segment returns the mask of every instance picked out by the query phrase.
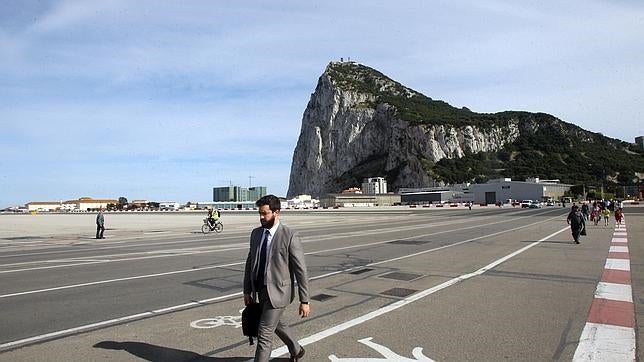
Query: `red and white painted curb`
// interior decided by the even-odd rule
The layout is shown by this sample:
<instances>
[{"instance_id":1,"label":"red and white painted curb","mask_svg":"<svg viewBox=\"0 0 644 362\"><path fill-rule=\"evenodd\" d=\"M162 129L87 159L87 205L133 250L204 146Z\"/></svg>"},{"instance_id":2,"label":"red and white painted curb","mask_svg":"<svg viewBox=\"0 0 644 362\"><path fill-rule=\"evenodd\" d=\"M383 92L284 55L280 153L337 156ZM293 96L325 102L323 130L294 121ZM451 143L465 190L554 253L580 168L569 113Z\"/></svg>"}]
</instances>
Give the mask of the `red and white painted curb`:
<instances>
[{"instance_id":1,"label":"red and white painted curb","mask_svg":"<svg viewBox=\"0 0 644 362\"><path fill-rule=\"evenodd\" d=\"M578 346L573 357L573 361L635 361L636 357L635 313L632 295L630 263L626 225L616 225L605 266L601 279L597 286L586 324L581 334Z\"/></svg>"}]
</instances>

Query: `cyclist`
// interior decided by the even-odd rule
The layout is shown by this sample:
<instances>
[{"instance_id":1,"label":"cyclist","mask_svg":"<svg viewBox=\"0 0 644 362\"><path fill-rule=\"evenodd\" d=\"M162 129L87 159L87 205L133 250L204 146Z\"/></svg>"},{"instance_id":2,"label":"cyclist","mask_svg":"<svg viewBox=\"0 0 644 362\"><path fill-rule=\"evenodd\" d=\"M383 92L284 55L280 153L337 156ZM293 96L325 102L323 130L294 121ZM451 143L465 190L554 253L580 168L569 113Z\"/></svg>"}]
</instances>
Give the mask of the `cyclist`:
<instances>
[{"instance_id":1,"label":"cyclist","mask_svg":"<svg viewBox=\"0 0 644 362\"><path fill-rule=\"evenodd\" d=\"M220 217L220 212L216 209L212 207L209 207L208 210L208 219L209 225L212 229L215 226Z\"/></svg>"}]
</instances>

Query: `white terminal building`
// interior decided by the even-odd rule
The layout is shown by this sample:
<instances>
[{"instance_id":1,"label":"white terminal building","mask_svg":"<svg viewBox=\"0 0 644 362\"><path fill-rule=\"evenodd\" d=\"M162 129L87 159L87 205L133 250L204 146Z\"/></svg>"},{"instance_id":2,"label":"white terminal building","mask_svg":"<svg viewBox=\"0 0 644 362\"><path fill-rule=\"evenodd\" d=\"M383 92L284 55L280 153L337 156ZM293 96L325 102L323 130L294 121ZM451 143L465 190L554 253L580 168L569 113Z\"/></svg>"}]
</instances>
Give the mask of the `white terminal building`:
<instances>
[{"instance_id":1,"label":"white terminal building","mask_svg":"<svg viewBox=\"0 0 644 362\"><path fill-rule=\"evenodd\" d=\"M559 183L559 180L541 180L538 178L529 178L524 181L512 181L511 178L501 178L499 179L491 180L484 184L478 184L472 185L475 203L487 204L506 203L507 200L528 200L543 201L549 199L558 199L562 197L565 192L569 190L572 185Z\"/></svg>"},{"instance_id":2,"label":"white terminal building","mask_svg":"<svg viewBox=\"0 0 644 362\"><path fill-rule=\"evenodd\" d=\"M362 186L361 191L362 189L362 194L374 195L375 194L387 194L387 180L383 177L370 177L372 178L367 178L363 180Z\"/></svg>"},{"instance_id":3,"label":"white terminal building","mask_svg":"<svg viewBox=\"0 0 644 362\"><path fill-rule=\"evenodd\" d=\"M304 195L299 195L282 203L282 208L290 208L301 209L299 208L305 209L319 207L320 200L312 198L311 195L302 194Z\"/></svg>"},{"instance_id":4,"label":"white terminal building","mask_svg":"<svg viewBox=\"0 0 644 362\"><path fill-rule=\"evenodd\" d=\"M109 204L118 204L118 200L114 199L93 199L89 197L82 197L76 200L58 201L33 201L26 204L27 210L31 212L32 211L91 211L101 209L106 209Z\"/></svg>"}]
</instances>

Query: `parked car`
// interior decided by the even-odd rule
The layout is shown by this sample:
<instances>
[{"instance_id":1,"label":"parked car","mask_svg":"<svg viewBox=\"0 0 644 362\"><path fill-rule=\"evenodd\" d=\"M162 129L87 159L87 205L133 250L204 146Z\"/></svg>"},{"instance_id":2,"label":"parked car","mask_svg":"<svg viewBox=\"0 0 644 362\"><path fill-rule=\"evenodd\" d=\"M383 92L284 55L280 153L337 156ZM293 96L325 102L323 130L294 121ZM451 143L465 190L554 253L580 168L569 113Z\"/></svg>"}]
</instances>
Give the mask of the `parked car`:
<instances>
[{"instance_id":1,"label":"parked car","mask_svg":"<svg viewBox=\"0 0 644 362\"><path fill-rule=\"evenodd\" d=\"M532 200L522 200L521 205L522 208L529 208L532 203Z\"/></svg>"},{"instance_id":2,"label":"parked car","mask_svg":"<svg viewBox=\"0 0 644 362\"><path fill-rule=\"evenodd\" d=\"M555 206L555 204L554 200L549 200L546 202L546 206Z\"/></svg>"},{"instance_id":3,"label":"parked car","mask_svg":"<svg viewBox=\"0 0 644 362\"><path fill-rule=\"evenodd\" d=\"M540 202L536 201L532 201L529 206L529 208L540 208L542 207Z\"/></svg>"}]
</instances>

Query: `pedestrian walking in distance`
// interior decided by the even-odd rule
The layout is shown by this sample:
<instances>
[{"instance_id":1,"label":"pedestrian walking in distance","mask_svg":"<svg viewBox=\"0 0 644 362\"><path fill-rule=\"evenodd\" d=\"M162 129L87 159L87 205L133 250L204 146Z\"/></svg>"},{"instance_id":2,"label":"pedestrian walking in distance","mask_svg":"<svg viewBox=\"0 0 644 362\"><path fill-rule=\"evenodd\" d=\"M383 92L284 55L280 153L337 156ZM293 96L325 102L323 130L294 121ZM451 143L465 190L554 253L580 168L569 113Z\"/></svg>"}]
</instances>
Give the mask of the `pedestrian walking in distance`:
<instances>
[{"instance_id":1,"label":"pedestrian walking in distance","mask_svg":"<svg viewBox=\"0 0 644 362\"><path fill-rule=\"evenodd\" d=\"M609 225L610 211L607 206L601 212L601 216L603 217L604 221L604 225L607 226Z\"/></svg>"},{"instance_id":2,"label":"pedestrian walking in distance","mask_svg":"<svg viewBox=\"0 0 644 362\"><path fill-rule=\"evenodd\" d=\"M289 326L283 320L283 314L286 308L295 298L295 280L298 285L299 308L298 312L303 317L308 317L310 313L308 279L302 244L299 234L279 221L281 202L275 195L266 195L257 201L261 226L252 231L250 237L250 248L246 262L243 284L244 304L249 305L258 295L261 311L255 357L255 361L264 362L269 360L272 349L272 338L274 333L284 342L290 353L289 361L301 361L305 351L294 336Z\"/></svg>"},{"instance_id":3,"label":"pedestrian walking in distance","mask_svg":"<svg viewBox=\"0 0 644 362\"><path fill-rule=\"evenodd\" d=\"M623 219L623 213L622 208L617 208L614 213L615 220L616 224L617 227L621 226Z\"/></svg>"},{"instance_id":4,"label":"pedestrian walking in distance","mask_svg":"<svg viewBox=\"0 0 644 362\"><path fill-rule=\"evenodd\" d=\"M585 228L585 222L584 217L580 211L578 206L574 205L567 218L567 223L570 225L573 238L575 244L580 244L579 239L580 235Z\"/></svg>"},{"instance_id":5,"label":"pedestrian walking in distance","mask_svg":"<svg viewBox=\"0 0 644 362\"><path fill-rule=\"evenodd\" d=\"M104 226L104 219L103 210L101 207L96 218L97 231L96 232L96 239L104 239L103 234L105 229Z\"/></svg>"}]
</instances>

